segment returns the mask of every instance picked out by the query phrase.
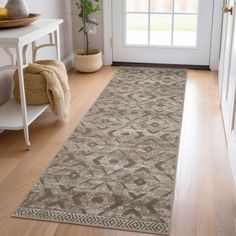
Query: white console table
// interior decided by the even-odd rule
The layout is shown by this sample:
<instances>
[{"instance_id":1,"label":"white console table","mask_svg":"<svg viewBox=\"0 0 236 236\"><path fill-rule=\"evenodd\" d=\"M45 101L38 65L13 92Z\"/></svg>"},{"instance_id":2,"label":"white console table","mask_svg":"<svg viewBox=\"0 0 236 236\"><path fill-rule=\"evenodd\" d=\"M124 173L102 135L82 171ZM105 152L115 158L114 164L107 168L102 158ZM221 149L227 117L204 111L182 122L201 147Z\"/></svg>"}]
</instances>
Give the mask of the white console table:
<instances>
[{"instance_id":1,"label":"white console table","mask_svg":"<svg viewBox=\"0 0 236 236\"><path fill-rule=\"evenodd\" d=\"M49 47L53 46L56 47L57 56L57 60L60 60L59 26L64 21L61 19L40 19L30 25L25 27L10 29L0 29L0 48L2 48L10 58L11 63L12 64L0 67L0 71L12 69L18 69L19 79L19 85L20 91L21 103L16 102L14 98L10 99L7 103L0 107L0 130L24 130L24 134L26 145L28 151L30 148L29 132L28 128L31 123L43 112L47 109L48 105L36 106L28 106L26 102L24 84L24 77L23 70L28 64L27 49L30 44L32 45L32 61L35 61L37 52L40 48L45 47ZM49 35L49 43L41 45L36 45L36 40L48 35Z\"/></svg>"}]
</instances>

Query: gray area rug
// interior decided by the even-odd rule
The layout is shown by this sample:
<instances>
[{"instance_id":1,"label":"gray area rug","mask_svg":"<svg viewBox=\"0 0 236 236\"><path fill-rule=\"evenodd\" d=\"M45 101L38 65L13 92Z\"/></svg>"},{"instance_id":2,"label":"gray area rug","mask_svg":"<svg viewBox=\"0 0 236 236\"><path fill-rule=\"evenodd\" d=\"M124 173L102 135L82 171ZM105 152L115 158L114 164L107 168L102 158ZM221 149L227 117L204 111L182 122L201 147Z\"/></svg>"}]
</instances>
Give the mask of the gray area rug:
<instances>
[{"instance_id":1,"label":"gray area rug","mask_svg":"<svg viewBox=\"0 0 236 236\"><path fill-rule=\"evenodd\" d=\"M160 234L168 234L170 225L171 217L172 198L174 189L179 141L182 118L186 78L186 71L179 69L143 68L131 67L122 67L87 114L79 126L70 137L53 161L14 214L15 217L52 221L118 229Z\"/></svg>"}]
</instances>

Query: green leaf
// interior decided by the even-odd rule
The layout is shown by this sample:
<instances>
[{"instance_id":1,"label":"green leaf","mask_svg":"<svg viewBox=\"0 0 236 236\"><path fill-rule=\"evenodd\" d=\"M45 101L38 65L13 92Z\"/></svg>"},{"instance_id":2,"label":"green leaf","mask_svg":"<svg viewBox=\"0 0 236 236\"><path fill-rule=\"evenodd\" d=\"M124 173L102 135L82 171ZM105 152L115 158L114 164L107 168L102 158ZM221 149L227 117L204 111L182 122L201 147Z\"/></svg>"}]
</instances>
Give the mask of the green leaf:
<instances>
[{"instance_id":1,"label":"green leaf","mask_svg":"<svg viewBox=\"0 0 236 236\"><path fill-rule=\"evenodd\" d=\"M83 31L84 29L84 27L81 27L79 30L79 32Z\"/></svg>"}]
</instances>

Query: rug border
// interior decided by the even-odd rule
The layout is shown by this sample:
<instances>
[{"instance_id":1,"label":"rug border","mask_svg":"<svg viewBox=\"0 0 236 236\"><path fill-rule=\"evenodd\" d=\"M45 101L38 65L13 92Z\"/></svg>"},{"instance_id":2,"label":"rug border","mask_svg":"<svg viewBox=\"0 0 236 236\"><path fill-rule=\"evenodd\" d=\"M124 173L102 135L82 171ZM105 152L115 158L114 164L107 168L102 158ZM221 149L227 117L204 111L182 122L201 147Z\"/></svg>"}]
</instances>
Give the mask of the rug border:
<instances>
[{"instance_id":1,"label":"rug border","mask_svg":"<svg viewBox=\"0 0 236 236\"><path fill-rule=\"evenodd\" d=\"M122 228L123 227L113 227L104 225L100 225L81 223L76 223L72 221L65 221L61 219L51 219L41 218L36 216L28 215L22 215L17 212L21 209L26 209L37 212L38 211L42 211L40 212L46 211L55 213L57 212L61 212L61 214L72 214L91 217L101 217L101 216L91 215L88 214L70 213L63 211L48 210L44 209L28 208L20 207L22 203L27 197L29 193L36 183L41 176L45 173L47 169L53 161L56 156L54 156L52 160L47 167L37 179L31 187L31 189L25 194L23 199L15 210L11 215L11 217L19 219L37 220L42 221L46 221L60 223L70 224L100 228L127 231L134 232L151 234L155 234L169 236L171 232L173 218L174 198L175 198L177 173L178 168L179 164L180 144L182 134L183 118L186 100L187 77L188 73L188 69L176 68L161 68L157 67L157 68L153 67L152 69L163 69L176 70L180 70L185 72L184 79L185 77L185 84L183 101L182 118L180 124L180 132L178 146L178 151L176 159L176 170L175 174L173 190L171 200L171 213L170 220L168 224L154 222L150 222L142 220L138 220L130 219L115 217L107 217L102 215L102 218L110 219L114 219L133 221L138 221L141 223L145 222L166 227L166 230L164 231L137 230L126 227ZM107 87L121 70L124 68L139 68L150 69L150 67L141 67L121 66L113 76L108 84L104 88L89 109L84 115L79 123L68 137L66 142L70 136L81 123L86 116L87 113L91 110L93 106L97 101L101 94L105 91ZM61 150L60 149L57 153Z\"/></svg>"},{"instance_id":2,"label":"rug border","mask_svg":"<svg viewBox=\"0 0 236 236\"><path fill-rule=\"evenodd\" d=\"M65 223L77 225L94 227L99 228L103 228L116 230L129 231L141 233L153 234L166 235L169 233L169 224L153 222L141 220L130 219L126 218L114 217L99 216L88 214L83 214L67 212L62 211L34 208L22 207L18 207L15 211L11 216L14 218L22 219L37 220L44 221L48 221L60 223ZM105 223L114 219L118 224L117 226L111 226ZM86 222L85 218L89 218L98 221L94 223L94 220L92 223ZM132 223L136 224L136 227L136 228L132 228ZM138 227L147 228L145 229L141 229L137 228ZM68 220L64 218L69 217ZM44 215L42 219L41 215ZM48 218L45 217L46 214Z\"/></svg>"}]
</instances>

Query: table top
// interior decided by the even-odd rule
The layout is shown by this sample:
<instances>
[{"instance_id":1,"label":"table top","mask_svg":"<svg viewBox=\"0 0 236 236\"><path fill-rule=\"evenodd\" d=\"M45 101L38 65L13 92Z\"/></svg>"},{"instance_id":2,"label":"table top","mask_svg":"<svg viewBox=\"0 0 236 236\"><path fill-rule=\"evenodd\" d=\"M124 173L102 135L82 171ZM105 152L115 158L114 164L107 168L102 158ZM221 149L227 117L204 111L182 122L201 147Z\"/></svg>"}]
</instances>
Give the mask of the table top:
<instances>
[{"instance_id":1,"label":"table top","mask_svg":"<svg viewBox=\"0 0 236 236\"><path fill-rule=\"evenodd\" d=\"M30 25L23 27L8 29L0 29L0 44L3 43L17 43L26 41L32 38L33 39L36 37L41 37L45 32L45 34L49 32L62 23L63 23L63 19L38 19L38 20L34 22Z\"/></svg>"}]
</instances>

